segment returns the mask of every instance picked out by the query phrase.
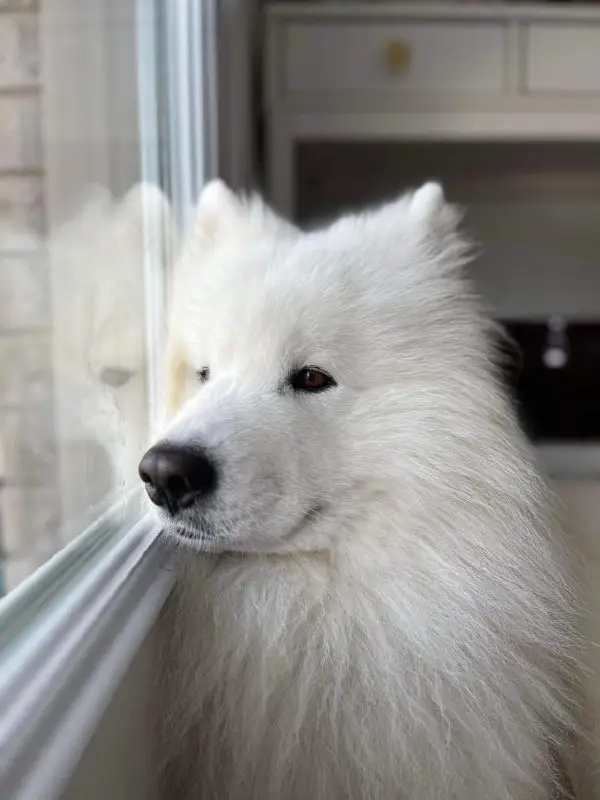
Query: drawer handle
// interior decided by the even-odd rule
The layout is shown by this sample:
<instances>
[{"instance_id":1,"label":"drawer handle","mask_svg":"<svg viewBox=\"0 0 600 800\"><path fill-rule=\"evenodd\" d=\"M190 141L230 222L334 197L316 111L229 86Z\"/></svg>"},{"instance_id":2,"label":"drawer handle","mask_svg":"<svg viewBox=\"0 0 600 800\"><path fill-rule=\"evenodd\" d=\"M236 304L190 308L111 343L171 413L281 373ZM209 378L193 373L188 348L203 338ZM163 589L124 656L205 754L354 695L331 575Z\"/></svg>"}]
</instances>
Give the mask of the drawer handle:
<instances>
[{"instance_id":1,"label":"drawer handle","mask_svg":"<svg viewBox=\"0 0 600 800\"><path fill-rule=\"evenodd\" d=\"M385 50L385 61L387 68L391 71L397 71L405 69L408 65L410 58L410 46L406 41L396 40L388 43Z\"/></svg>"}]
</instances>

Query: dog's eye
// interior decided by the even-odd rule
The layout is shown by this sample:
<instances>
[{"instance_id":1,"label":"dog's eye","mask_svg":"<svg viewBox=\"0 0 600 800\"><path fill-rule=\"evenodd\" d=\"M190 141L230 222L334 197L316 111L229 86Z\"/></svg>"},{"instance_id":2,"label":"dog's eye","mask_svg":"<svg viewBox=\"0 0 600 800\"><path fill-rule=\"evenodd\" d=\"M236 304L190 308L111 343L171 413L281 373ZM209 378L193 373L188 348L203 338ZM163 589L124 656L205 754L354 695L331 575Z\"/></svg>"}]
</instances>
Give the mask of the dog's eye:
<instances>
[{"instance_id":1,"label":"dog's eye","mask_svg":"<svg viewBox=\"0 0 600 800\"><path fill-rule=\"evenodd\" d=\"M323 391L336 385L335 381L329 374L322 370L315 367L304 367L292 375L289 382L295 391L312 392L318 392Z\"/></svg>"},{"instance_id":2,"label":"dog's eye","mask_svg":"<svg viewBox=\"0 0 600 800\"><path fill-rule=\"evenodd\" d=\"M118 367L106 367L101 370L99 377L102 383L113 388L120 388L129 382L134 375L134 371Z\"/></svg>"},{"instance_id":3,"label":"dog's eye","mask_svg":"<svg viewBox=\"0 0 600 800\"><path fill-rule=\"evenodd\" d=\"M196 372L196 376L199 382L203 384L207 382L210 376L210 371L208 367L204 367Z\"/></svg>"}]
</instances>

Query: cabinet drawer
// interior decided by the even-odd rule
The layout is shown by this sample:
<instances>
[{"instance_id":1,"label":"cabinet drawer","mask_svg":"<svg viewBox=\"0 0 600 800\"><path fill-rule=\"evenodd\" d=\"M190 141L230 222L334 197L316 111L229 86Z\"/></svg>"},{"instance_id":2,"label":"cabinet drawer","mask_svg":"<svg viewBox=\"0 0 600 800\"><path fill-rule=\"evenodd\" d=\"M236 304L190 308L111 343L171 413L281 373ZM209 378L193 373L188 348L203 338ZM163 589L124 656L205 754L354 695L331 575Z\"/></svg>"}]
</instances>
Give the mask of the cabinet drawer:
<instances>
[{"instance_id":1,"label":"cabinet drawer","mask_svg":"<svg viewBox=\"0 0 600 800\"><path fill-rule=\"evenodd\" d=\"M527 26L525 73L524 79L526 92L585 92L600 93L600 24L591 22L577 24L564 22L533 23Z\"/></svg>"},{"instance_id":2,"label":"cabinet drawer","mask_svg":"<svg viewBox=\"0 0 600 800\"><path fill-rule=\"evenodd\" d=\"M404 91L418 93L450 91L500 93L504 87L506 49L505 44L506 29L502 21L480 22L463 21L425 22L365 22L292 23L288 26L283 51L284 92L363 91Z\"/></svg>"}]
</instances>

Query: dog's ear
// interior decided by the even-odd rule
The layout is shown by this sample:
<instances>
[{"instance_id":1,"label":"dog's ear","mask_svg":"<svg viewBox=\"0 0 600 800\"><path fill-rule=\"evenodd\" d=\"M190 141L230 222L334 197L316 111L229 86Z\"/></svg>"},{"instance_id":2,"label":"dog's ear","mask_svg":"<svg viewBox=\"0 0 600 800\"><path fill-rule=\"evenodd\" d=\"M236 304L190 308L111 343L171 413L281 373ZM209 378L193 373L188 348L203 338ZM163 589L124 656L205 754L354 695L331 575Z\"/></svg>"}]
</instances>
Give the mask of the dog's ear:
<instances>
[{"instance_id":1,"label":"dog's ear","mask_svg":"<svg viewBox=\"0 0 600 800\"><path fill-rule=\"evenodd\" d=\"M442 212L445 205L445 199L442 187L439 183L433 182L428 182L415 190L410 199L410 214L415 221L421 221L425 223L436 218Z\"/></svg>"},{"instance_id":2,"label":"dog's ear","mask_svg":"<svg viewBox=\"0 0 600 800\"><path fill-rule=\"evenodd\" d=\"M411 224L422 230L425 236L438 235L447 235L456 232L461 218L459 209L446 201L442 187L438 182L428 182L415 191L410 197L409 206L409 217Z\"/></svg>"},{"instance_id":3,"label":"dog's ear","mask_svg":"<svg viewBox=\"0 0 600 800\"><path fill-rule=\"evenodd\" d=\"M145 353L144 331L145 299L143 289L146 277L146 256L150 255L163 269L166 282L170 281L172 264L177 250L176 228L172 216L169 201L158 187L149 183L139 183L131 188L119 202L113 205L106 222L104 259L112 263L99 263L97 269L103 273L108 269L112 270L110 284L91 287L94 300L96 330L92 350L94 368L100 374L118 367L138 373L143 367Z\"/></svg>"},{"instance_id":4,"label":"dog's ear","mask_svg":"<svg viewBox=\"0 0 600 800\"><path fill-rule=\"evenodd\" d=\"M442 187L437 183L429 182L417 189L409 198L407 221L412 234L427 255L429 261L438 271L449 272L460 271L467 262L473 257L474 253L471 243L461 234L460 225L463 215L460 208L450 203L445 199Z\"/></svg>"},{"instance_id":5,"label":"dog's ear","mask_svg":"<svg viewBox=\"0 0 600 800\"><path fill-rule=\"evenodd\" d=\"M206 184L201 193L198 201L194 231L194 237L201 241L209 241L217 237L220 231L235 223L240 217L242 213L242 203L233 191L220 179L215 179Z\"/></svg>"},{"instance_id":6,"label":"dog's ear","mask_svg":"<svg viewBox=\"0 0 600 800\"><path fill-rule=\"evenodd\" d=\"M215 179L206 184L200 195L196 210L195 222L190 243L196 253L205 251L213 244L219 241L227 241L233 233L239 243L256 237L262 237L267 233L275 232L279 235L290 235L298 232L293 225L276 214L257 194L239 195L234 192L220 179Z\"/></svg>"},{"instance_id":7,"label":"dog's ear","mask_svg":"<svg viewBox=\"0 0 600 800\"><path fill-rule=\"evenodd\" d=\"M123 247L130 247L141 256L147 247L161 247L163 257L167 263L172 263L177 251L177 240L176 229L168 199L158 187L152 184L143 182L133 186L120 202L115 206L113 220L113 232Z\"/></svg>"}]
</instances>

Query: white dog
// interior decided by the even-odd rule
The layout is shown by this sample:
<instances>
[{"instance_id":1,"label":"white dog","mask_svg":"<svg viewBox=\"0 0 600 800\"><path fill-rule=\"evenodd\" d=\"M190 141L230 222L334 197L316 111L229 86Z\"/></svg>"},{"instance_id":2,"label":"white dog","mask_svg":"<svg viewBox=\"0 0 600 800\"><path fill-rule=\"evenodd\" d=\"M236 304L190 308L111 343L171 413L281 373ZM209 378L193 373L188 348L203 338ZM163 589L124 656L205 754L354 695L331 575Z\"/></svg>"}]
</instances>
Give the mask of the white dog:
<instances>
[{"instance_id":1,"label":"white dog","mask_svg":"<svg viewBox=\"0 0 600 800\"><path fill-rule=\"evenodd\" d=\"M547 493L495 374L491 326L461 273L468 251L456 230L457 216L434 183L379 209L343 218L324 230L304 234L272 213L259 199L240 200L217 181L205 189L174 294L171 353L172 403L189 374L198 380L162 438L143 458L139 470L170 539L188 546L174 603L164 685L169 797L212 800L545 800L564 791L555 753L562 753L574 728L573 700L578 676L573 616L576 604L565 545L555 529Z\"/></svg>"}]
</instances>

